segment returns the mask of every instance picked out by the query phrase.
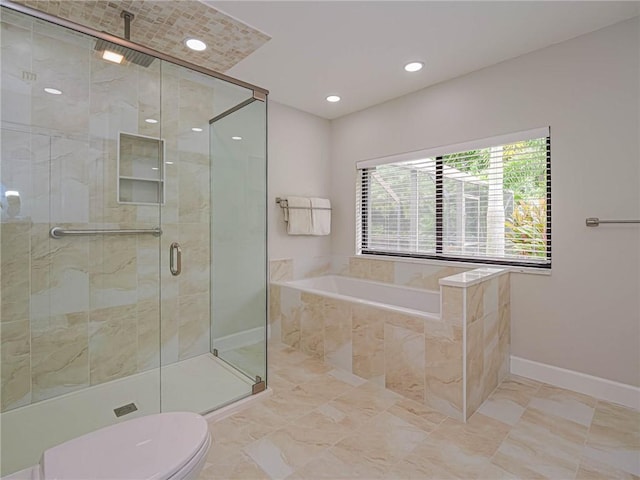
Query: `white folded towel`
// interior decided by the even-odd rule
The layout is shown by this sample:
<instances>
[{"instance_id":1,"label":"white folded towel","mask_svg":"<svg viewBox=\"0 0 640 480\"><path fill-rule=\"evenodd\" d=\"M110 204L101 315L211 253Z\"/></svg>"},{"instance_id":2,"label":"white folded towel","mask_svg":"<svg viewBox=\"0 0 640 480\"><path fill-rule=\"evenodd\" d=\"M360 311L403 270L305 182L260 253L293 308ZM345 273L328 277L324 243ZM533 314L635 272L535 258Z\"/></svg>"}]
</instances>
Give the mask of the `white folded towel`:
<instances>
[{"instance_id":1,"label":"white folded towel","mask_svg":"<svg viewBox=\"0 0 640 480\"><path fill-rule=\"evenodd\" d=\"M312 217L312 235L329 235L331 231L331 204L329 199L312 197L310 200L312 209L311 211Z\"/></svg>"},{"instance_id":2,"label":"white folded towel","mask_svg":"<svg viewBox=\"0 0 640 480\"><path fill-rule=\"evenodd\" d=\"M285 199L287 200L288 212L287 233L291 235L312 235L312 217L311 202L309 198L303 197L290 196Z\"/></svg>"}]
</instances>

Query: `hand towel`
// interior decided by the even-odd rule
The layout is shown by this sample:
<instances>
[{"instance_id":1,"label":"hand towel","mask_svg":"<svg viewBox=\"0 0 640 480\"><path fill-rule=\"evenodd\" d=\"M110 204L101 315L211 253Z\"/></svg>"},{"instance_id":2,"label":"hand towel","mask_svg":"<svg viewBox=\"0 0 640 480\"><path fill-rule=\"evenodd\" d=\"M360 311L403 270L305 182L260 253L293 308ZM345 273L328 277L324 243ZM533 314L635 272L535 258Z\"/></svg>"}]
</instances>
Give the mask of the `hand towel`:
<instances>
[{"instance_id":1,"label":"hand towel","mask_svg":"<svg viewBox=\"0 0 640 480\"><path fill-rule=\"evenodd\" d=\"M312 235L329 235L331 231L331 204L329 199L312 197L310 200L312 209L311 211L312 217Z\"/></svg>"},{"instance_id":2,"label":"hand towel","mask_svg":"<svg viewBox=\"0 0 640 480\"><path fill-rule=\"evenodd\" d=\"M303 197L290 196L285 199L287 200L288 214L287 233L290 235L312 235L312 217L311 202L309 198Z\"/></svg>"}]
</instances>

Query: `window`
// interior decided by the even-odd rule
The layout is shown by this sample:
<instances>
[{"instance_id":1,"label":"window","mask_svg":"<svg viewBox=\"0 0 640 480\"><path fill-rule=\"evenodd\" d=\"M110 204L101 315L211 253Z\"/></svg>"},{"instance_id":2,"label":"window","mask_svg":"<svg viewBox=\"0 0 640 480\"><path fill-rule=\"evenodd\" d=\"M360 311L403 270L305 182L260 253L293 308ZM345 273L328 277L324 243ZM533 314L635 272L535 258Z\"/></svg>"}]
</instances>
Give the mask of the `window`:
<instances>
[{"instance_id":1,"label":"window","mask_svg":"<svg viewBox=\"0 0 640 480\"><path fill-rule=\"evenodd\" d=\"M549 128L544 128L446 147L358 162L358 244L360 253L368 254L441 259L496 264L551 268L551 214L550 141Z\"/></svg>"}]
</instances>

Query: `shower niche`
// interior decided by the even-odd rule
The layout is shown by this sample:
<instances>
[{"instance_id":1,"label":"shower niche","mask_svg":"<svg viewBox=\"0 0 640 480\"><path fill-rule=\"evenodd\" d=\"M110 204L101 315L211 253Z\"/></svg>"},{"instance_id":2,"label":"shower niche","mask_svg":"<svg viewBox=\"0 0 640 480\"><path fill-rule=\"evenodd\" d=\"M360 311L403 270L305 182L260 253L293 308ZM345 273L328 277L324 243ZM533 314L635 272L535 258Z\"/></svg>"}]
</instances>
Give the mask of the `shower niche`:
<instances>
[{"instance_id":1,"label":"shower niche","mask_svg":"<svg viewBox=\"0 0 640 480\"><path fill-rule=\"evenodd\" d=\"M164 205L165 178L164 167L165 149L164 140L135 134L120 132L118 138L117 173L117 199L119 204L154 205Z\"/></svg>"}]
</instances>

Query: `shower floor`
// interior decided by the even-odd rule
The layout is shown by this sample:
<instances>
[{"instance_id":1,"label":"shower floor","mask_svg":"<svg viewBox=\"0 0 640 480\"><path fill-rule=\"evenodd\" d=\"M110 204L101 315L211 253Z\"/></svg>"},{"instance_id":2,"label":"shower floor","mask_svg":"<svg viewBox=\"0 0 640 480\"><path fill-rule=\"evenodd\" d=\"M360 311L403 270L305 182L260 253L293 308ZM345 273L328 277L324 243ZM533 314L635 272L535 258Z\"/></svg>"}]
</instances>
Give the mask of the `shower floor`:
<instances>
[{"instance_id":1,"label":"shower floor","mask_svg":"<svg viewBox=\"0 0 640 480\"><path fill-rule=\"evenodd\" d=\"M0 415L1 429L2 457L0 461L2 468L1 477L38 463L42 452L53 445L116 422L161 411L190 411L204 413L233 402L251 393L252 381L210 354L203 354L159 369L155 369L15 409ZM139 410L116 419L113 409L133 402Z\"/></svg>"}]
</instances>

